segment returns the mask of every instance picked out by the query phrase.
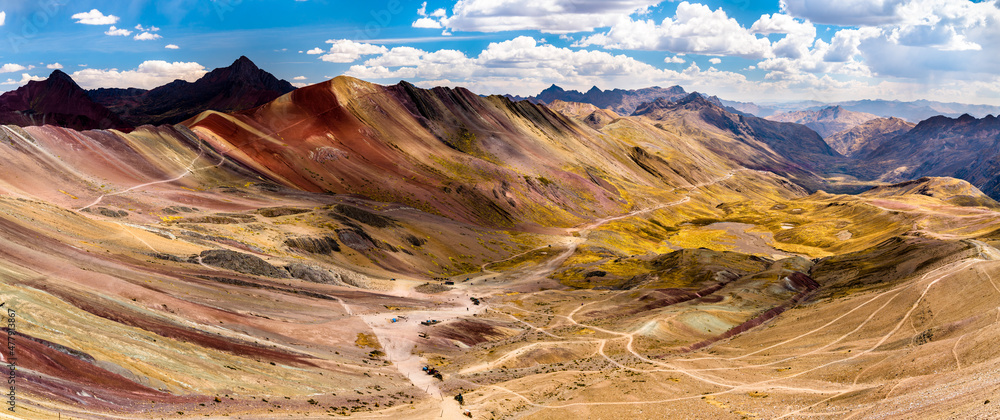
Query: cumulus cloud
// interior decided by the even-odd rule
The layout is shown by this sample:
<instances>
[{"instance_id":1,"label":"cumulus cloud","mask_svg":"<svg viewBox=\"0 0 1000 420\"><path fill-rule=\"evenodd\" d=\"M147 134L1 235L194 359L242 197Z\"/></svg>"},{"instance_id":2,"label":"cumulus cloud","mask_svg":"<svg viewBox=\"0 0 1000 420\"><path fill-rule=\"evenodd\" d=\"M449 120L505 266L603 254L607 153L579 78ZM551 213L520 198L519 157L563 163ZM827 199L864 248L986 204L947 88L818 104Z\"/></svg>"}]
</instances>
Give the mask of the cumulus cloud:
<instances>
[{"instance_id":1,"label":"cumulus cloud","mask_svg":"<svg viewBox=\"0 0 1000 420\"><path fill-rule=\"evenodd\" d=\"M317 47L306 51L306 54L315 55L322 54L326 51L318 47Z\"/></svg>"},{"instance_id":2,"label":"cumulus cloud","mask_svg":"<svg viewBox=\"0 0 1000 420\"><path fill-rule=\"evenodd\" d=\"M20 80L8 79L4 82L0 83L0 85L15 85L19 86L24 85L31 81L38 81L45 80L45 77L33 76L26 73L22 73Z\"/></svg>"},{"instance_id":3,"label":"cumulus cloud","mask_svg":"<svg viewBox=\"0 0 1000 420\"><path fill-rule=\"evenodd\" d=\"M17 64L11 63L7 63L0 67L0 73L8 73L21 71L27 69L27 67Z\"/></svg>"},{"instance_id":4,"label":"cumulus cloud","mask_svg":"<svg viewBox=\"0 0 1000 420\"><path fill-rule=\"evenodd\" d=\"M536 30L547 33L570 33L596 30L596 28L609 27L617 21L634 13L643 13L650 7L663 2L661 0L502 0L458 0L453 7L451 16L446 16L446 10L439 9L428 15L450 31L493 32L524 30ZM426 13L426 5L420 8Z\"/></svg>"},{"instance_id":5,"label":"cumulus cloud","mask_svg":"<svg viewBox=\"0 0 1000 420\"><path fill-rule=\"evenodd\" d=\"M121 28L116 28L116 26L110 26L108 30L104 34L111 36L128 36L132 34L132 31L127 29Z\"/></svg>"},{"instance_id":6,"label":"cumulus cloud","mask_svg":"<svg viewBox=\"0 0 1000 420\"><path fill-rule=\"evenodd\" d=\"M6 13L4 11L0 11L0 26L4 26L6 17Z\"/></svg>"},{"instance_id":7,"label":"cumulus cloud","mask_svg":"<svg viewBox=\"0 0 1000 420\"><path fill-rule=\"evenodd\" d=\"M771 15L763 15L750 27L750 32L756 34L786 34L783 38L772 44L772 55L779 57L798 58L808 53L809 49L813 44L816 37L816 30L811 22L801 22L787 15L776 13Z\"/></svg>"},{"instance_id":8,"label":"cumulus cloud","mask_svg":"<svg viewBox=\"0 0 1000 420\"><path fill-rule=\"evenodd\" d=\"M140 24L138 24L133 28L137 30L137 31L144 32L156 32L160 30L161 29L155 26L144 27Z\"/></svg>"},{"instance_id":9,"label":"cumulus cloud","mask_svg":"<svg viewBox=\"0 0 1000 420\"><path fill-rule=\"evenodd\" d=\"M830 3L807 0L786 0L782 2L783 14L764 15L750 28L758 33L787 33L787 37L773 44L774 57L764 61L758 67L772 72L768 76L774 78L786 78L802 72L839 74L870 77L898 77L940 81L952 78L979 78L1000 73L1000 57L991 46L1000 38L1000 3L962 0L857 0ZM816 38L810 20L835 25L860 27L841 29L827 42ZM808 20L800 23L792 16Z\"/></svg>"},{"instance_id":10,"label":"cumulus cloud","mask_svg":"<svg viewBox=\"0 0 1000 420\"><path fill-rule=\"evenodd\" d=\"M715 57L708 60L712 64L719 64L723 61L719 58Z\"/></svg>"},{"instance_id":11,"label":"cumulus cloud","mask_svg":"<svg viewBox=\"0 0 1000 420\"><path fill-rule=\"evenodd\" d=\"M164 47L167 49L171 49L175 50L180 48L180 47L174 44L169 44Z\"/></svg>"},{"instance_id":12,"label":"cumulus cloud","mask_svg":"<svg viewBox=\"0 0 1000 420\"><path fill-rule=\"evenodd\" d=\"M553 83L567 87L584 89L597 84L628 88L634 88L671 83L699 88L742 85L747 79L736 73L713 70L703 71L693 64L683 71L663 70L623 54L616 55L603 51L569 49L541 43L534 38L522 36L507 41L491 43L475 56L469 56L461 51L447 49L427 51L411 47L396 47L350 68L346 75L369 79L402 79L413 80L420 86L446 85L451 86L465 86L482 93L504 93L533 94Z\"/></svg>"},{"instance_id":13,"label":"cumulus cloud","mask_svg":"<svg viewBox=\"0 0 1000 420\"><path fill-rule=\"evenodd\" d=\"M331 48L319 58L324 61L338 63L350 63L358 60L361 56L368 55L381 54L388 51L386 47L382 46L378 46L366 43L361 43L345 39L329 40L326 42L332 44Z\"/></svg>"},{"instance_id":14,"label":"cumulus cloud","mask_svg":"<svg viewBox=\"0 0 1000 420\"><path fill-rule=\"evenodd\" d=\"M687 61L686 60L678 56L674 56L672 57L665 57L664 62L670 64L677 64L684 63Z\"/></svg>"},{"instance_id":15,"label":"cumulus cloud","mask_svg":"<svg viewBox=\"0 0 1000 420\"><path fill-rule=\"evenodd\" d=\"M770 41L766 38L759 38L743 27L734 19L727 16L726 12L720 8L714 11L705 5L682 2L678 5L674 18L668 17L658 24L652 20L643 20L621 19L606 32L595 34L585 38L573 45L583 47L594 45L612 49L670 51L676 53L691 53L711 55L729 55L750 58L763 58L771 55Z\"/></svg>"},{"instance_id":16,"label":"cumulus cloud","mask_svg":"<svg viewBox=\"0 0 1000 420\"><path fill-rule=\"evenodd\" d=\"M792 16L803 18L815 23L848 26L894 24L902 19L899 13L901 4L906 0L841 0L837 1L821 0L780 0L781 11Z\"/></svg>"},{"instance_id":17,"label":"cumulus cloud","mask_svg":"<svg viewBox=\"0 0 1000 420\"><path fill-rule=\"evenodd\" d=\"M64 67L60 63L56 62L57 63L50 64L46 66L49 69L63 69Z\"/></svg>"},{"instance_id":18,"label":"cumulus cloud","mask_svg":"<svg viewBox=\"0 0 1000 420\"><path fill-rule=\"evenodd\" d=\"M439 29L443 27L441 21L446 15L446 11L443 9L437 9L429 15L426 11L427 2L423 2L418 10L418 14L420 18L413 22L412 27L419 28L428 28Z\"/></svg>"},{"instance_id":19,"label":"cumulus cloud","mask_svg":"<svg viewBox=\"0 0 1000 420\"><path fill-rule=\"evenodd\" d=\"M112 25L117 23L120 19L119 17L112 15L105 15L97 9L93 9L88 12L78 13L71 16L77 23L88 25Z\"/></svg>"},{"instance_id":20,"label":"cumulus cloud","mask_svg":"<svg viewBox=\"0 0 1000 420\"><path fill-rule=\"evenodd\" d=\"M437 20L427 17L421 17L412 23L412 27L417 28L423 28L438 29L442 28L442 24Z\"/></svg>"},{"instance_id":21,"label":"cumulus cloud","mask_svg":"<svg viewBox=\"0 0 1000 420\"><path fill-rule=\"evenodd\" d=\"M103 87L125 88L132 87L148 89L160 86L178 79L189 81L194 81L201 77L207 72L203 66L196 62L169 62L156 60L142 62L136 69L120 71L116 69L84 69L72 73L72 77L82 88L91 89Z\"/></svg>"},{"instance_id":22,"label":"cumulus cloud","mask_svg":"<svg viewBox=\"0 0 1000 420\"><path fill-rule=\"evenodd\" d=\"M554 83L569 89L585 90L594 85L633 88L674 85L742 101L783 101L821 98L825 101L855 100L861 92L868 98L882 98L906 100L925 99L952 101L958 95L970 102L995 102L1000 95L1000 75L930 84L913 79L872 79L872 73L865 65L854 59L837 63L824 62L823 56L836 47L818 40L817 47L800 59L776 58L762 61L761 70L769 72L764 80L749 80L745 75L711 68L703 69L693 62L678 71L658 68L622 54L616 55L605 51L564 48L543 44L530 37L519 37L506 41L492 43L475 55L447 49L430 51L409 47L395 47L350 67L346 74L355 77L393 82L402 78L422 87L445 86L464 86L478 93L504 93L532 95ZM856 39L863 43L872 28L861 28L856 34L841 36L848 45ZM825 72L857 75L855 79L831 76Z\"/></svg>"},{"instance_id":23,"label":"cumulus cloud","mask_svg":"<svg viewBox=\"0 0 1000 420\"><path fill-rule=\"evenodd\" d=\"M307 77L303 76L296 76L298 77L294 77L293 80L307 80Z\"/></svg>"},{"instance_id":24,"label":"cumulus cloud","mask_svg":"<svg viewBox=\"0 0 1000 420\"><path fill-rule=\"evenodd\" d=\"M133 37L134 40L143 41L155 40L163 38L162 37L162 36L148 32L144 32L142 33L137 35Z\"/></svg>"}]
</instances>

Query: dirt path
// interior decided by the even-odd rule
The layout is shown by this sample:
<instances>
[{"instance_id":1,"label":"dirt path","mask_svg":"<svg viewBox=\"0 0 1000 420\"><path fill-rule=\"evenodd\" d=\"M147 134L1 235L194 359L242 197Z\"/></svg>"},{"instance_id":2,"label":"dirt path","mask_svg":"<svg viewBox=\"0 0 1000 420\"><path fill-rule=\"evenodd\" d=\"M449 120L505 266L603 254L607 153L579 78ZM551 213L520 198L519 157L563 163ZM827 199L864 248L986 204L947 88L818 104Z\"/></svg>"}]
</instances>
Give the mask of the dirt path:
<instances>
[{"instance_id":1,"label":"dirt path","mask_svg":"<svg viewBox=\"0 0 1000 420\"><path fill-rule=\"evenodd\" d=\"M184 172L172 178L148 182L130 187L126 189L115 193L103 194L98 197L92 202L86 206L76 209L76 211L81 211L87 209L100 203L105 197L119 195L154 185L168 183L180 180L195 172L207 169L217 168L226 162L225 153L219 153L220 157L219 163L212 165L196 168L193 166L198 160L204 157L205 152L203 143L199 143L199 154L193 158L186 168Z\"/></svg>"}]
</instances>

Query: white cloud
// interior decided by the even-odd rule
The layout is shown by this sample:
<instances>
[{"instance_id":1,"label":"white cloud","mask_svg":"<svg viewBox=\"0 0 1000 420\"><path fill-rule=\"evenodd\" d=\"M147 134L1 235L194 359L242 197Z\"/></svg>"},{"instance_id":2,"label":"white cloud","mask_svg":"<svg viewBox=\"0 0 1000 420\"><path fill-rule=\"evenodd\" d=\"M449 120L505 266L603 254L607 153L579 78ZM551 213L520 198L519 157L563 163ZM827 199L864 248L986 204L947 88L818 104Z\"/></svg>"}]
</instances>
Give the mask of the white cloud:
<instances>
[{"instance_id":1,"label":"white cloud","mask_svg":"<svg viewBox=\"0 0 1000 420\"><path fill-rule=\"evenodd\" d=\"M120 18L113 15L108 15L106 16L96 9L93 9L88 12L78 13L71 16L77 23L89 25L112 25L118 22Z\"/></svg>"},{"instance_id":2,"label":"white cloud","mask_svg":"<svg viewBox=\"0 0 1000 420\"><path fill-rule=\"evenodd\" d=\"M4 11L0 11L0 26L4 26L6 17L6 13Z\"/></svg>"},{"instance_id":3,"label":"white cloud","mask_svg":"<svg viewBox=\"0 0 1000 420\"><path fill-rule=\"evenodd\" d=\"M306 54L315 55L322 54L326 51L318 47L307 51L306 50Z\"/></svg>"},{"instance_id":4,"label":"white cloud","mask_svg":"<svg viewBox=\"0 0 1000 420\"><path fill-rule=\"evenodd\" d=\"M308 84L306 83L297 82L295 83L291 83L291 85L297 88L308 86Z\"/></svg>"},{"instance_id":5,"label":"white cloud","mask_svg":"<svg viewBox=\"0 0 1000 420\"><path fill-rule=\"evenodd\" d=\"M1000 17L1000 3L988 1L978 3L967 0L856 0L833 2L813 0L782 0L781 9L790 15L808 19L814 22L844 26L881 27L891 43L911 47L925 47L943 51L983 50L983 45L993 45L1000 32L996 26Z\"/></svg>"},{"instance_id":6,"label":"white cloud","mask_svg":"<svg viewBox=\"0 0 1000 420\"><path fill-rule=\"evenodd\" d=\"M142 62L136 69L121 71L114 69L86 69L77 71L72 74L73 79L82 87L86 89L105 87L125 88L132 87L150 89L180 79L188 81L195 81L206 73L205 67L195 62L170 62L155 60Z\"/></svg>"},{"instance_id":7,"label":"white cloud","mask_svg":"<svg viewBox=\"0 0 1000 420\"><path fill-rule=\"evenodd\" d=\"M293 80L307 80L307 77L303 76L296 76L298 77L294 77Z\"/></svg>"},{"instance_id":8,"label":"white cloud","mask_svg":"<svg viewBox=\"0 0 1000 420\"><path fill-rule=\"evenodd\" d=\"M446 16L446 12L440 9L428 15L437 19L443 27L450 31L495 32L523 30L536 30L547 33L569 33L587 31L610 26L617 21L634 13L642 13L650 7L662 2L662 0L617 0L613 1L601 0L458 0L453 7L451 16ZM420 11L425 11L426 6L422 6Z\"/></svg>"},{"instance_id":9,"label":"white cloud","mask_svg":"<svg viewBox=\"0 0 1000 420\"><path fill-rule=\"evenodd\" d=\"M180 48L180 47L174 44L169 44L164 47L167 49L171 49L175 50Z\"/></svg>"},{"instance_id":10,"label":"white cloud","mask_svg":"<svg viewBox=\"0 0 1000 420\"><path fill-rule=\"evenodd\" d=\"M137 35L133 37L134 40L143 41L155 40L163 38L162 37L162 36L148 32L144 32L142 33Z\"/></svg>"},{"instance_id":11,"label":"white cloud","mask_svg":"<svg viewBox=\"0 0 1000 420\"><path fill-rule=\"evenodd\" d=\"M750 28L750 33L761 34L787 34L782 38L772 44L772 55L779 57L798 58L806 54L816 38L816 30L811 22L800 22L787 15L775 13L771 15L763 15Z\"/></svg>"},{"instance_id":12,"label":"white cloud","mask_svg":"<svg viewBox=\"0 0 1000 420\"><path fill-rule=\"evenodd\" d=\"M26 84L31 81L38 81L45 80L45 77L33 76L26 73L22 73L20 80L8 79L4 82L0 83L0 85L16 85L21 86Z\"/></svg>"},{"instance_id":13,"label":"white cloud","mask_svg":"<svg viewBox=\"0 0 1000 420\"><path fill-rule=\"evenodd\" d=\"M746 79L742 75L714 70L702 71L694 64L682 71L663 70L625 55L616 55L601 51L577 50L542 44L530 37L521 36L507 41L491 43L474 58L456 50L426 51L410 47L397 47L350 68L346 74L355 77L371 79L407 79L423 86L438 84L452 86L463 85L482 93L503 93L534 94L553 83L569 88L586 89L594 85L634 88L669 84L682 84L700 89L730 87L746 84Z\"/></svg>"},{"instance_id":14,"label":"white cloud","mask_svg":"<svg viewBox=\"0 0 1000 420\"><path fill-rule=\"evenodd\" d=\"M413 22L412 27L417 28L423 28L440 29L444 27L441 22L444 17L445 18L447 12L443 9L437 9L429 15L427 14L426 9L427 3L423 2L417 12L420 18Z\"/></svg>"},{"instance_id":15,"label":"white cloud","mask_svg":"<svg viewBox=\"0 0 1000 420\"><path fill-rule=\"evenodd\" d=\"M344 39L330 40L326 42L332 44L330 50L319 58L324 61L338 63L350 63L358 60L361 56L368 55L381 54L388 51L386 47L382 46L378 46L366 43L359 43L351 40Z\"/></svg>"},{"instance_id":16,"label":"white cloud","mask_svg":"<svg viewBox=\"0 0 1000 420\"><path fill-rule=\"evenodd\" d=\"M417 28L425 28L438 29L442 28L442 24L439 21L429 17L421 17L412 23L412 27Z\"/></svg>"},{"instance_id":17,"label":"white cloud","mask_svg":"<svg viewBox=\"0 0 1000 420\"><path fill-rule=\"evenodd\" d=\"M959 95L971 102L995 102L1000 95L1000 77L996 76L978 80L960 81L930 86L919 82L883 81L866 78L859 80L843 80L826 74L810 73L805 66L823 62L822 56L831 46L825 43L798 61L784 58L761 62L772 66L765 80L750 80L742 74L709 68L704 70L694 63L679 71L660 69L625 55L614 55L604 51L580 50L544 45L529 37L519 37L508 41L492 43L476 55L467 55L461 51L449 50L426 51L410 47L397 47L351 67L346 74L354 77L392 81L406 79L421 87L446 86L464 86L478 93L505 93L532 95L554 83L568 89L585 90L595 85L629 89L653 86L683 85L685 89L708 93L734 100L751 101L779 101L820 99L826 101L839 101L863 98L882 98L908 100L925 98L952 101ZM861 74L868 69L852 60L841 63L824 63L832 71ZM788 72L774 70L781 65L789 65Z\"/></svg>"},{"instance_id":18,"label":"white cloud","mask_svg":"<svg viewBox=\"0 0 1000 420\"><path fill-rule=\"evenodd\" d=\"M787 37L773 44L775 57L760 63L758 67L772 72L767 75L774 79L793 77L797 72L828 73L867 77L898 77L940 82L952 79L976 78L1000 73L1000 56L992 47L1000 37L1000 2L973 2L966 0L853 0L845 2L821 3L808 0L785 0L781 5L786 14L764 15L752 28L761 33L788 33ZM828 43L815 37L815 31L810 22L797 23L791 16L844 26L857 25L861 27L838 30Z\"/></svg>"},{"instance_id":19,"label":"white cloud","mask_svg":"<svg viewBox=\"0 0 1000 420\"><path fill-rule=\"evenodd\" d=\"M27 69L27 67L17 64L11 63L7 63L0 67L0 73L8 73L21 71Z\"/></svg>"},{"instance_id":20,"label":"white cloud","mask_svg":"<svg viewBox=\"0 0 1000 420\"><path fill-rule=\"evenodd\" d=\"M899 10L900 6L905 0L840 0L836 1L824 0L780 0L780 7L783 12L789 15L806 19L816 23L847 26L870 25L879 25L900 22Z\"/></svg>"},{"instance_id":21,"label":"white cloud","mask_svg":"<svg viewBox=\"0 0 1000 420\"><path fill-rule=\"evenodd\" d=\"M121 28L117 28L114 26L110 26L108 30L104 34L111 36L128 36L132 34L132 31L127 29Z\"/></svg>"},{"instance_id":22,"label":"white cloud","mask_svg":"<svg viewBox=\"0 0 1000 420\"><path fill-rule=\"evenodd\" d=\"M720 64L722 60L719 58L715 57L708 60L712 64Z\"/></svg>"},{"instance_id":23,"label":"white cloud","mask_svg":"<svg viewBox=\"0 0 1000 420\"><path fill-rule=\"evenodd\" d=\"M630 18L619 20L609 31L592 35L583 39L574 45L581 47L595 45L613 49L670 51L676 53L693 53L711 55L730 55L751 58L765 58L771 55L770 41L765 38L758 38L740 25L735 19L728 17L725 11L720 8L714 11L705 5L682 2L678 5L674 18L667 17L659 25L652 20L634 20Z\"/></svg>"},{"instance_id":24,"label":"white cloud","mask_svg":"<svg viewBox=\"0 0 1000 420\"><path fill-rule=\"evenodd\" d=\"M49 69L63 69L64 67L64 66L57 62L56 63L50 64L46 66Z\"/></svg>"},{"instance_id":25,"label":"white cloud","mask_svg":"<svg viewBox=\"0 0 1000 420\"><path fill-rule=\"evenodd\" d=\"M670 64L677 64L684 63L687 61L686 60L682 58L677 56L672 56L674 57L666 57L664 58L664 62Z\"/></svg>"},{"instance_id":26,"label":"white cloud","mask_svg":"<svg viewBox=\"0 0 1000 420\"><path fill-rule=\"evenodd\" d=\"M141 24L137 24L134 28L138 31L143 32L156 32L160 30L161 29L155 26L145 27L144 28Z\"/></svg>"}]
</instances>

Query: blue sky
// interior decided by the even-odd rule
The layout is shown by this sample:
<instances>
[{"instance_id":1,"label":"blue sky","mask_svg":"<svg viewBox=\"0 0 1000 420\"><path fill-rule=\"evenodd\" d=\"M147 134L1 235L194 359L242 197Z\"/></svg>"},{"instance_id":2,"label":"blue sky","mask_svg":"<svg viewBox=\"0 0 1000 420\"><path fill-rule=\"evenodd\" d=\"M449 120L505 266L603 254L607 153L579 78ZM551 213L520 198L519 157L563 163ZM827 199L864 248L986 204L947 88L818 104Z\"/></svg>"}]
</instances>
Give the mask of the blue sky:
<instances>
[{"instance_id":1,"label":"blue sky","mask_svg":"<svg viewBox=\"0 0 1000 420\"><path fill-rule=\"evenodd\" d=\"M277 76L303 86L344 74L387 85L404 79L421 86L465 86L478 93L533 94L553 84L583 90L595 85L603 89L677 85L734 100L765 102L804 100L834 101L858 99L923 99L1000 105L1000 0L981 2L962 0L783 0L779 1L535 0L458 0L345 2L321 0L170 0L164 1L0 0L0 91L12 90L59 67L85 87L153 87L178 79L193 80L244 55Z\"/></svg>"}]
</instances>

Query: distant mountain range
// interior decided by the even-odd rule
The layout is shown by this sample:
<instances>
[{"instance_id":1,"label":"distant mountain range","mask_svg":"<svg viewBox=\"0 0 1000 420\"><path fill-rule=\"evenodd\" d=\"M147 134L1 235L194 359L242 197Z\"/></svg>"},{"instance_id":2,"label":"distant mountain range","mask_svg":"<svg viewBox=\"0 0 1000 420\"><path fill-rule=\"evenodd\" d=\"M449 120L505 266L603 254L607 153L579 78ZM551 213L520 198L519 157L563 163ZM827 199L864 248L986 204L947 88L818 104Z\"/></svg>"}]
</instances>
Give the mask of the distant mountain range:
<instances>
[{"instance_id":1,"label":"distant mountain range","mask_svg":"<svg viewBox=\"0 0 1000 420\"><path fill-rule=\"evenodd\" d=\"M879 147L888 140L900 135L904 134L913 128L915 124L899 118L893 117L889 118L878 118L870 120L846 130L839 132L824 138L832 147L840 153L846 156L853 156L866 153Z\"/></svg>"},{"instance_id":2,"label":"distant mountain range","mask_svg":"<svg viewBox=\"0 0 1000 420\"><path fill-rule=\"evenodd\" d=\"M1000 114L1000 107L995 106L954 103L948 103L924 100L911 101L865 100L829 103L815 101L797 102L778 104L760 104L722 100L723 104L745 113L751 113L758 116L767 117L775 114L799 111L816 111L833 106L838 106L849 111L867 113L886 118L896 117L915 123L934 116L941 115L955 118L967 114L980 118L990 115Z\"/></svg>"},{"instance_id":3,"label":"distant mountain range","mask_svg":"<svg viewBox=\"0 0 1000 420\"><path fill-rule=\"evenodd\" d=\"M30 82L17 90L0 95L0 123L23 126L52 124L81 130L110 128L128 131L141 125L176 124L207 110L229 112L245 110L267 103L295 89L289 82L278 79L271 74L260 69L247 57L241 57L228 67L216 69L194 82L178 80L152 90L103 88L88 91L83 89L64 72L55 69L47 80Z\"/></svg>"},{"instance_id":4,"label":"distant mountain range","mask_svg":"<svg viewBox=\"0 0 1000 420\"><path fill-rule=\"evenodd\" d=\"M879 118L874 115L851 111L839 106L779 115L765 119L729 111L697 92L678 99L660 98L637 107L629 117L593 105L553 100L550 107L603 133L627 132L631 136L642 131L634 125L635 119L650 121L656 127L678 136L677 142L690 137L698 138L715 155L749 168L771 171L786 176L805 188L855 192L867 182L900 182L923 177L951 177L966 180L994 199L1000 199L1000 118L989 116L980 119L967 114L957 117L935 116L915 124L899 118ZM847 174L859 180L862 184L821 185L801 170L838 177ZM675 162L667 159L657 171L667 173ZM774 151L780 158L764 158L763 149ZM731 140L713 144L713 136ZM824 142L818 131L828 133ZM745 151L742 145L756 145ZM670 154L676 159L682 159L679 154ZM705 155L689 152L688 156Z\"/></svg>"},{"instance_id":5,"label":"distant mountain range","mask_svg":"<svg viewBox=\"0 0 1000 420\"><path fill-rule=\"evenodd\" d=\"M654 101L661 98L669 100L676 100L684 97L688 94L680 85L667 88L654 87L632 90L615 89L603 91L595 86L585 93L574 90L566 90L554 84L533 97L524 97L507 95L508 98L515 101L526 100L536 103L548 104L556 100L568 102L576 102L592 104L600 108L611 110L621 115L631 115L641 104Z\"/></svg>"},{"instance_id":6,"label":"distant mountain range","mask_svg":"<svg viewBox=\"0 0 1000 420\"><path fill-rule=\"evenodd\" d=\"M872 114L852 111L847 110L840 106L834 106L812 111L798 111L775 114L765 118L774 121L799 123L805 125L819 133L822 137L826 138L836 133L850 129L858 125L878 117Z\"/></svg>"},{"instance_id":7,"label":"distant mountain range","mask_svg":"<svg viewBox=\"0 0 1000 420\"><path fill-rule=\"evenodd\" d=\"M855 172L859 177L874 178L888 182L897 182L927 176L946 176L967 180L994 199L1000 198L1000 119L993 116L980 118L964 115L958 118L939 116L922 121L911 129L900 135L875 142L854 155L858 168Z\"/></svg>"},{"instance_id":8,"label":"distant mountain range","mask_svg":"<svg viewBox=\"0 0 1000 420\"><path fill-rule=\"evenodd\" d=\"M759 117L768 117L783 113L821 111L827 108L836 107L843 111L871 114L875 117L896 117L915 123L937 115L956 117L967 114L977 117L1000 114L1000 107L920 100L908 102L881 100L866 100L830 103L815 101L805 101L776 104L760 104L727 100L705 95L708 100L732 113L753 115ZM513 95L504 95L513 101L526 100L536 103L549 104L556 100L591 104L601 108L611 110L620 115L630 115L642 104L662 98L671 101L679 99L689 94L680 85L667 88L655 87L627 90L623 89L601 90L595 86L586 92L565 89L554 84L536 95L525 97ZM826 136L851 127L845 127L840 130L821 129L821 135Z\"/></svg>"}]
</instances>

